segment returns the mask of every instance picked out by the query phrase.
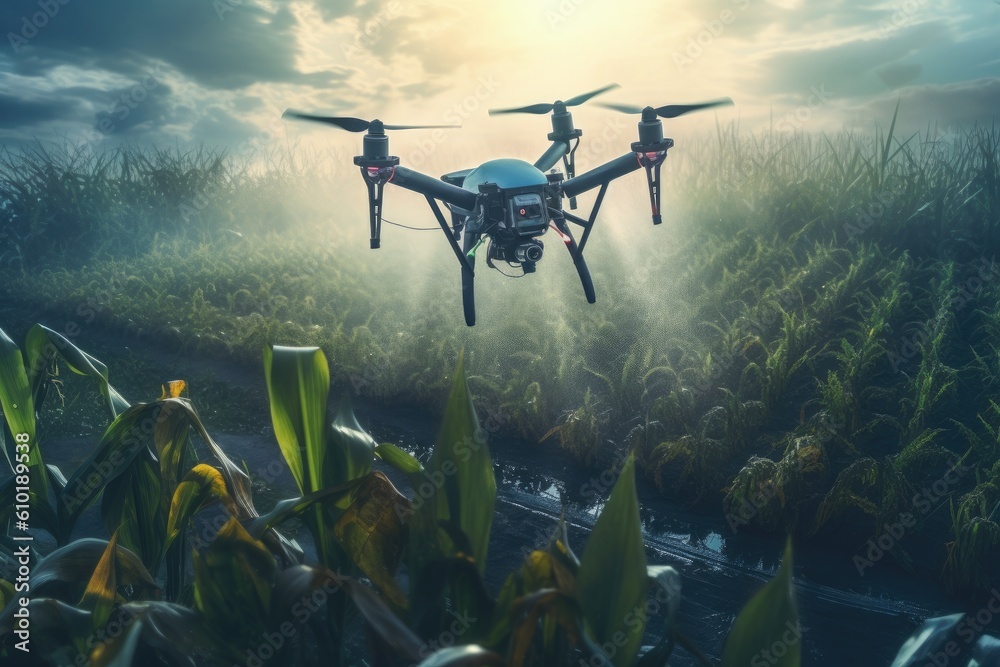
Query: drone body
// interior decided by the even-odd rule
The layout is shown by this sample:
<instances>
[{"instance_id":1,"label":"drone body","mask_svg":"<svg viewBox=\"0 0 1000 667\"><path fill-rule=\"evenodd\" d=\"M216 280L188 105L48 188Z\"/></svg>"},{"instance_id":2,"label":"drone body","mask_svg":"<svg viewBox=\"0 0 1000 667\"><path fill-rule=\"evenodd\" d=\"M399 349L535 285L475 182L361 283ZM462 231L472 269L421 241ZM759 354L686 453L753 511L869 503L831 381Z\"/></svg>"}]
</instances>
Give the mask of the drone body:
<instances>
[{"instance_id":1,"label":"drone body","mask_svg":"<svg viewBox=\"0 0 1000 667\"><path fill-rule=\"evenodd\" d=\"M631 143L630 152L577 176L574 155L583 131L575 128L568 107L577 105L616 86L612 85L568 100L507 110L491 110L490 114L515 113L551 114L552 132L547 135L551 146L533 163L511 158L492 159L475 168L453 172L436 179L399 165L399 158L389 154L386 130L416 129L420 126L387 125L378 120L315 116L286 110L284 116L327 123L355 132L365 131L363 154L355 157L369 193L371 248L379 248L384 186L389 183L424 195L461 265L465 322L472 327L475 323L474 277L477 251L486 243L486 265L495 269L498 261L532 274L545 251L541 238L551 227L566 247L577 270L588 303L597 301L583 251L610 182L639 169L645 169L654 224L660 224L660 168L674 140L664 137L660 117L671 118L700 109L733 103L728 99L701 104L643 108L617 105L604 105L620 112L643 114L638 126L639 141ZM596 188L600 188L587 220L562 209L565 198L575 210L576 196ZM572 236L568 221L584 228L579 242ZM438 202L446 205L452 215L449 225ZM565 176L553 168L561 159L566 171Z\"/></svg>"}]
</instances>

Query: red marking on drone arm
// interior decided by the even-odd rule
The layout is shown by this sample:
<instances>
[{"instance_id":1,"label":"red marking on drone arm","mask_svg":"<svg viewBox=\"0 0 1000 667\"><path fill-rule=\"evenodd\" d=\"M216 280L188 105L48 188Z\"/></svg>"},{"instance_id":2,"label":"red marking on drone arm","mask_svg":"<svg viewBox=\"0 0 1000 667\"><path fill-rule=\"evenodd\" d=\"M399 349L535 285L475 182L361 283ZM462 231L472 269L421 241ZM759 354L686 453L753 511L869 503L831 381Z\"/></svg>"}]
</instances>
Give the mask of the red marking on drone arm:
<instances>
[{"instance_id":1,"label":"red marking on drone arm","mask_svg":"<svg viewBox=\"0 0 1000 667\"><path fill-rule=\"evenodd\" d=\"M572 238L568 235L562 232L554 223L550 222L550 227L561 237L565 244L569 245L572 241Z\"/></svg>"}]
</instances>

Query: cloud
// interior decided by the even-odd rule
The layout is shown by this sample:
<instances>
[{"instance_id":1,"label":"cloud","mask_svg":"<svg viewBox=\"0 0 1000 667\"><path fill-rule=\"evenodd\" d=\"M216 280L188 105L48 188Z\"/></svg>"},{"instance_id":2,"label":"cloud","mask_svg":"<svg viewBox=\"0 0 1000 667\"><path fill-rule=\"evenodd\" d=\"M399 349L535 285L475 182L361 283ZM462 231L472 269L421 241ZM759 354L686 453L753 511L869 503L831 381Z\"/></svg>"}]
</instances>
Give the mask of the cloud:
<instances>
[{"instance_id":1,"label":"cloud","mask_svg":"<svg viewBox=\"0 0 1000 667\"><path fill-rule=\"evenodd\" d=\"M851 109L848 121L849 125L870 131L872 118L891 119L897 100L899 101L899 124L914 131L925 129L928 123L936 123L942 127L959 127L993 122L1000 114L1000 77L945 84L932 84L908 87L901 91L869 100Z\"/></svg>"},{"instance_id":2,"label":"cloud","mask_svg":"<svg viewBox=\"0 0 1000 667\"><path fill-rule=\"evenodd\" d=\"M14 69L20 73L37 76L61 64L67 63L134 76L160 61L204 86L229 89L242 88L261 81L296 83L316 86L332 84L336 78L300 72L295 66L297 47L295 36L296 20L287 4L272 11L243 0L109 0L53 2L58 11L44 21L28 19L39 14L37 0L6 0L0 7L0 24L16 36L29 38L12 46Z\"/></svg>"},{"instance_id":3,"label":"cloud","mask_svg":"<svg viewBox=\"0 0 1000 667\"><path fill-rule=\"evenodd\" d=\"M17 128L58 119L74 112L77 107L76 103L71 103L69 109L64 101L48 99L41 100L28 97L19 97L9 94L0 92L0 110L5 126Z\"/></svg>"},{"instance_id":4,"label":"cloud","mask_svg":"<svg viewBox=\"0 0 1000 667\"><path fill-rule=\"evenodd\" d=\"M825 85L839 98L869 95L885 89L875 71L914 53L931 38L941 36L945 31L945 26L936 20L898 29L885 37L874 36L847 40L810 47L774 50L761 58L758 63L761 74L756 84L761 92L792 96L805 94L812 86Z\"/></svg>"}]
</instances>

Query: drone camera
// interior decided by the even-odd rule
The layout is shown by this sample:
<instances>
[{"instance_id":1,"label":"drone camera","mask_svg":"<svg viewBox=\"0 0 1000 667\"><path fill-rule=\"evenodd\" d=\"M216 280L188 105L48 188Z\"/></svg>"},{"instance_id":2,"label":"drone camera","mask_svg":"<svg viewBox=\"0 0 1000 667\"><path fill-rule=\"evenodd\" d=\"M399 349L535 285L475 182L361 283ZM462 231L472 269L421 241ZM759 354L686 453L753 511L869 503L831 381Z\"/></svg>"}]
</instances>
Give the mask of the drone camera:
<instances>
[{"instance_id":1,"label":"drone camera","mask_svg":"<svg viewBox=\"0 0 1000 667\"><path fill-rule=\"evenodd\" d=\"M529 241L519 245L514 248L514 254L517 261L523 264L528 263L536 263L541 260L543 253L543 247L540 241Z\"/></svg>"},{"instance_id":2,"label":"drone camera","mask_svg":"<svg viewBox=\"0 0 1000 667\"><path fill-rule=\"evenodd\" d=\"M507 244L494 243L490 245L488 256L490 260L507 262L513 265L519 265L527 273L533 273L536 269L536 264L542 259L544 247L541 241L537 239L530 239L524 241Z\"/></svg>"},{"instance_id":3,"label":"drone camera","mask_svg":"<svg viewBox=\"0 0 1000 667\"><path fill-rule=\"evenodd\" d=\"M548 221L542 195L536 192L512 195L508 200L508 207L510 224L509 228L519 236L536 236L546 232Z\"/></svg>"}]
</instances>

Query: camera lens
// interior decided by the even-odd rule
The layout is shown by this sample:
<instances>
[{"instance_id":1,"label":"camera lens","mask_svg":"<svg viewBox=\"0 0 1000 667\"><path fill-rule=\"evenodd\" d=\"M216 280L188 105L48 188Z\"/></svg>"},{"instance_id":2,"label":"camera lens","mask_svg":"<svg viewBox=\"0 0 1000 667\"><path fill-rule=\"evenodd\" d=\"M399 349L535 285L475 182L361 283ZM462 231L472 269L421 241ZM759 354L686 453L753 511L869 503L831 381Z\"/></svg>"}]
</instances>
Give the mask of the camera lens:
<instances>
[{"instance_id":1,"label":"camera lens","mask_svg":"<svg viewBox=\"0 0 1000 667\"><path fill-rule=\"evenodd\" d=\"M543 253L543 248L539 242L529 242L517 246L514 250L514 254L517 261L522 262L537 262L541 260Z\"/></svg>"}]
</instances>

